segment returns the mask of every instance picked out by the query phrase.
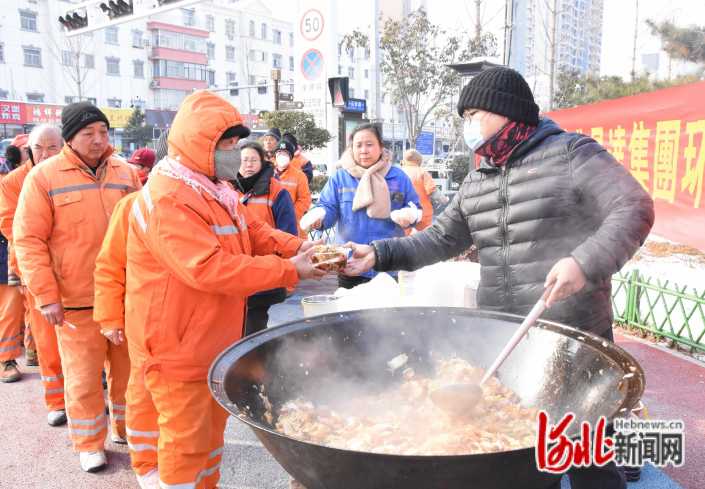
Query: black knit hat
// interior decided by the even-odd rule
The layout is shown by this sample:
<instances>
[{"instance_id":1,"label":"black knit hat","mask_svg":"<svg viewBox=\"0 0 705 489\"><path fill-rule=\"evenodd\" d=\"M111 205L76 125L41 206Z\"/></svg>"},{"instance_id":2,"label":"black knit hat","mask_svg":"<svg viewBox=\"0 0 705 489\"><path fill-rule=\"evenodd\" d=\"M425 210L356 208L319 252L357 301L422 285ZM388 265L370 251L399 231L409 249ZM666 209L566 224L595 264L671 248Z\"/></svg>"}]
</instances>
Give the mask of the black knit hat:
<instances>
[{"instance_id":1,"label":"black knit hat","mask_svg":"<svg viewBox=\"0 0 705 489\"><path fill-rule=\"evenodd\" d=\"M513 69L502 67L496 67L482 72L474 77L462 90L457 106L458 113L462 117L466 109L479 109L505 116L513 121L522 122L532 125L538 125L539 119L539 108L535 102L530 88L522 75Z\"/></svg>"},{"instance_id":2,"label":"black knit hat","mask_svg":"<svg viewBox=\"0 0 705 489\"><path fill-rule=\"evenodd\" d=\"M275 127L269 129L267 133L266 133L261 137L266 137L270 136L274 138L278 141L282 138L281 133L279 129Z\"/></svg>"},{"instance_id":3,"label":"black knit hat","mask_svg":"<svg viewBox=\"0 0 705 489\"><path fill-rule=\"evenodd\" d=\"M296 148L289 140L282 138L282 139L277 146L274 151L274 153L278 152L279 151L287 151L289 154L291 159L292 157L293 159Z\"/></svg>"},{"instance_id":4,"label":"black knit hat","mask_svg":"<svg viewBox=\"0 0 705 489\"><path fill-rule=\"evenodd\" d=\"M241 125L236 125L227 129L222 135L220 139L225 139L235 137L239 137L239 139L243 139L248 137L251 133L250 129L245 126Z\"/></svg>"},{"instance_id":5,"label":"black knit hat","mask_svg":"<svg viewBox=\"0 0 705 489\"><path fill-rule=\"evenodd\" d=\"M106 115L98 108L89 102L77 102L65 106L62 111L62 136L65 141L69 141L75 134L88 125L97 122L104 122L109 128L110 124Z\"/></svg>"},{"instance_id":6,"label":"black knit hat","mask_svg":"<svg viewBox=\"0 0 705 489\"><path fill-rule=\"evenodd\" d=\"M287 141L291 144L292 144L294 148L297 148L299 145L297 140L295 136L291 133L286 132L282 135L281 139Z\"/></svg>"}]
</instances>

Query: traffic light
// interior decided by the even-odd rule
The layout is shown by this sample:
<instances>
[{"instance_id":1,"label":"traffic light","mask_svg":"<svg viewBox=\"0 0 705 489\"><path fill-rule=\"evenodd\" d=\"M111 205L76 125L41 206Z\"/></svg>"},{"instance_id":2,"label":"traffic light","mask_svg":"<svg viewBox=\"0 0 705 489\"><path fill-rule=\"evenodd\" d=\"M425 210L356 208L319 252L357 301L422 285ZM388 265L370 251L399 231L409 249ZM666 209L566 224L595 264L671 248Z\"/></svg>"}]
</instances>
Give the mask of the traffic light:
<instances>
[{"instance_id":1,"label":"traffic light","mask_svg":"<svg viewBox=\"0 0 705 489\"><path fill-rule=\"evenodd\" d=\"M84 13L83 17L76 12L72 12L59 17L59 21L61 24L67 31L74 30L86 27L88 24L88 16Z\"/></svg>"},{"instance_id":2,"label":"traffic light","mask_svg":"<svg viewBox=\"0 0 705 489\"><path fill-rule=\"evenodd\" d=\"M333 106L338 107L345 107L348 101L349 95L349 77L333 77L328 79L329 90L330 92Z\"/></svg>"},{"instance_id":3,"label":"traffic light","mask_svg":"<svg viewBox=\"0 0 705 489\"><path fill-rule=\"evenodd\" d=\"M124 1L126 0L109 0L111 1L100 3L100 9L111 19L113 19L127 15L131 15L134 13L133 0Z\"/></svg>"}]
</instances>

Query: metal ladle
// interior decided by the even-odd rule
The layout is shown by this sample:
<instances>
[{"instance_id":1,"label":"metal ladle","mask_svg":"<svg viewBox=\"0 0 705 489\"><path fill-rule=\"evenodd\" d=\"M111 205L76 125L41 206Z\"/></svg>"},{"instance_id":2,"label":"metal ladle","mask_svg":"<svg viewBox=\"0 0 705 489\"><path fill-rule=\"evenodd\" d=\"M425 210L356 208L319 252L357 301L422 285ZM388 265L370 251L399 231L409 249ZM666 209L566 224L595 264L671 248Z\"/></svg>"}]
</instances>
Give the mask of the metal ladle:
<instances>
[{"instance_id":1,"label":"metal ladle","mask_svg":"<svg viewBox=\"0 0 705 489\"><path fill-rule=\"evenodd\" d=\"M490 367L486 371L479 384L465 383L448 384L430 392L431 401L449 414L460 415L470 412L482 398L483 393L482 386L494 373L501 365L545 310L546 306L545 300L550 293L550 288L540 298L523 321Z\"/></svg>"}]
</instances>

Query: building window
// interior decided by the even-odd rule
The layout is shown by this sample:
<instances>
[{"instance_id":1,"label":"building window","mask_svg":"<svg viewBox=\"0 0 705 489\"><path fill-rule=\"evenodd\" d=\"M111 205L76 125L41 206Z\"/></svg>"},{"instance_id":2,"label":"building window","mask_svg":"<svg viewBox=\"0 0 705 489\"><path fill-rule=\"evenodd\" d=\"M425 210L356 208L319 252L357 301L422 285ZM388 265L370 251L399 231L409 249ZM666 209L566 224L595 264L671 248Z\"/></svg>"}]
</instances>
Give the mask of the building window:
<instances>
[{"instance_id":1,"label":"building window","mask_svg":"<svg viewBox=\"0 0 705 489\"><path fill-rule=\"evenodd\" d=\"M349 91L349 96L352 98L356 97L355 96L355 92L354 88L350 88Z\"/></svg>"},{"instance_id":2,"label":"building window","mask_svg":"<svg viewBox=\"0 0 705 489\"><path fill-rule=\"evenodd\" d=\"M95 60L94 55L90 54L85 54L84 57L84 68L89 69L94 69L95 67Z\"/></svg>"},{"instance_id":3,"label":"building window","mask_svg":"<svg viewBox=\"0 0 705 489\"><path fill-rule=\"evenodd\" d=\"M119 45L118 28L114 26L110 26L105 28L105 44Z\"/></svg>"},{"instance_id":4,"label":"building window","mask_svg":"<svg viewBox=\"0 0 705 489\"><path fill-rule=\"evenodd\" d=\"M272 67L281 69L282 67L282 55L278 54L273 54L272 57Z\"/></svg>"},{"instance_id":5,"label":"building window","mask_svg":"<svg viewBox=\"0 0 705 489\"><path fill-rule=\"evenodd\" d=\"M290 47L293 47L294 43L294 35L293 33L289 33L289 43Z\"/></svg>"},{"instance_id":6,"label":"building window","mask_svg":"<svg viewBox=\"0 0 705 489\"><path fill-rule=\"evenodd\" d=\"M143 32L139 30L133 30L132 33L132 46L135 48L143 48L143 42L142 38L143 36Z\"/></svg>"},{"instance_id":7,"label":"building window","mask_svg":"<svg viewBox=\"0 0 705 489\"><path fill-rule=\"evenodd\" d=\"M258 94L265 95L267 94L267 90L266 81L262 81L261 83L260 81L260 86L257 87Z\"/></svg>"},{"instance_id":8,"label":"building window","mask_svg":"<svg viewBox=\"0 0 705 489\"><path fill-rule=\"evenodd\" d=\"M250 20L249 23L249 36L251 37L255 37L255 22L252 20Z\"/></svg>"},{"instance_id":9,"label":"building window","mask_svg":"<svg viewBox=\"0 0 705 489\"><path fill-rule=\"evenodd\" d=\"M248 59L255 61L257 56L256 55L256 51L252 49L250 49L248 53Z\"/></svg>"},{"instance_id":10,"label":"building window","mask_svg":"<svg viewBox=\"0 0 705 489\"><path fill-rule=\"evenodd\" d=\"M21 29L25 31L37 32L37 13L32 11L26 10L20 10L20 15Z\"/></svg>"},{"instance_id":11,"label":"building window","mask_svg":"<svg viewBox=\"0 0 705 489\"><path fill-rule=\"evenodd\" d=\"M364 53L364 58L365 60L369 60L370 58L370 50L369 48L365 48Z\"/></svg>"},{"instance_id":12,"label":"building window","mask_svg":"<svg viewBox=\"0 0 705 489\"><path fill-rule=\"evenodd\" d=\"M226 46L226 61L229 61L234 62L235 60L235 47L233 46Z\"/></svg>"},{"instance_id":13,"label":"building window","mask_svg":"<svg viewBox=\"0 0 705 489\"><path fill-rule=\"evenodd\" d=\"M0 43L0 63L4 63L5 62L4 53L4 44Z\"/></svg>"},{"instance_id":14,"label":"building window","mask_svg":"<svg viewBox=\"0 0 705 489\"><path fill-rule=\"evenodd\" d=\"M108 98L107 101L108 106L112 108L121 108L121 99L113 98Z\"/></svg>"},{"instance_id":15,"label":"building window","mask_svg":"<svg viewBox=\"0 0 705 489\"><path fill-rule=\"evenodd\" d=\"M226 85L229 87L235 84L236 82L236 73L234 72L227 72L226 75Z\"/></svg>"},{"instance_id":16,"label":"building window","mask_svg":"<svg viewBox=\"0 0 705 489\"><path fill-rule=\"evenodd\" d=\"M262 51L260 60L263 62L267 62L268 58L268 53L264 51Z\"/></svg>"},{"instance_id":17,"label":"building window","mask_svg":"<svg viewBox=\"0 0 705 489\"><path fill-rule=\"evenodd\" d=\"M33 47L23 47L24 57L24 66L40 67L42 66L41 53L41 49Z\"/></svg>"},{"instance_id":18,"label":"building window","mask_svg":"<svg viewBox=\"0 0 705 489\"><path fill-rule=\"evenodd\" d=\"M369 99L369 90L364 90L364 97L366 100Z\"/></svg>"},{"instance_id":19,"label":"building window","mask_svg":"<svg viewBox=\"0 0 705 489\"><path fill-rule=\"evenodd\" d=\"M282 32L278 30L273 30L273 42L276 44L282 44Z\"/></svg>"},{"instance_id":20,"label":"building window","mask_svg":"<svg viewBox=\"0 0 705 489\"><path fill-rule=\"evenodd\" d=\"M8 99L9 93L7 90L1 89L0 90L0 100L6 100Z\"/></svg>"},{"instance_id":21,"label":"building window","mask_svg":"<svg viewBox=\"0 0 705 489\"><path fill-rule=\"evenodd\" d=\"M153 65L153 77L163 77L203 81L207 80L206 66L204 65L167 60L154 60Z\"/></svg>"},{"instance_id":22,"label":"building window","mask_svg":"<svg viewBox=\"0 0 705 489\"><path fill-rule=\"evenodd\" d=\"M76 60L77 54L69 51L62 51L62 63L64 66L68 66L73 67L76 65Z\"/></svg>"},{"instance_id":23,"label":"building window","mask_svg":"<svg viewBox=\"0 0 705 489\"><path fill-rule=\"evenodd\" d=\"M207 79L209 87L213 87L216 85L215 78L215 70L207 70Z\"/></svg>"},{"instance_id":24,"label":"building window","mask_svg":"<svg viewBox=\"0 0 705 489\"><path fill-rule=\"evenodd\" d=\"M370 70L366 69L364 71L364 78L367 79L369 78L369 71Z\"/></svg>"},{"instance_id":25,"label":"building window","mask_svg":"<svg viewBox=\"0 0 705 489\"><path fill-rule=\"evenodd\" d=\"M267 24L263 23L261 25L261 39L266 40L268 36L268 31Z\"/></svg>"},{"instance_id":26,"label":"building window","mask_svg":"<svg viewBox=\"0 0 705 489\"><path fill-rule=\"evenodd\" d=\"M350 79L354 79L354 67L349 67L348 70L348 76Z\"/></svg>"},{"instance_id":27,"label":"building window","mask_svg":"<svg viewBox=\"0 0 705 489\"><path fill-rule=\"evenodd\" d=\"M210 59L208 60L213 60L215 57L215 45L216 44L208 42L210 43L207 43L207 57Z\"/></svg>"},{"instance_id":28,"label":"building window","mask_svg":"<svg viewBox=\"0 0 705 489\"><path fill-rule=\"evenodd\" d=\"M232 96L239 96L239 90L236 88L231 88L229 94ZM238 87L239 85L239 83L234 81L232 87Z\"/></svg>"},{"instance_id":29,"label":"building window","mask_svg":"<svg viewBox=\"0 0 705 489\"><path fill-rule=\"evenodd\" d=\"M137 78L144 78L144 62L141 60L133 60L133 69L134 77Z\"/></svg>"},{"instance_id":30,"label":"building window","mask_svg":"<svg viewBox=\"0 0 705 489\"><path fill-rule=\"evenodd\" d=\"M341 65L338 65L338 69L337 71L338 75L342 75L343 71L343 69Z\"/></svg>"},{"instance_id":31,"label":"building window","mask_svg":"<svg viewBox=\"0 0 705 489\"><path fill-rule=\"evenodd\" d=\"M40 93L32 92L34 93L27 93L26 96L28 102L32 102L43 103L44 101L44 94Z\"/></svg>"},{"instance_id":32,"label":"building window","mask_svg":"<svg viewBox=\"0 0 705 489\"><path fill-rule=\"evenodd\" d=\"M235 36L235 21L231 19L226 19L225 23L225 27L226 37L230 40L234 40Z\"/></svg>"},{"instance_id":33,"label":"building window","mask_svg":"<svg viewBox=\"0 0 705 489\"><path fill-rule=\"evenodd\" d=\"M248 78L248 84L251 85L255 85L256 81L256 79L254 75L249 75Z\"/></svg>"},{"instance_id":34,"label":"building window","mask_svg":"<svg viewBox=\"0 0 705 489\"><path fill-rule=\"evenodd\" d=\"M106 74L113 76L120 76L120 58L106 57Z\"/></svg>"},{"instance_id":35,"label":"building window","mask_svg":"<svg viewBox=\"0 0 705 489\"><path fill-rule=\"evenodd\" d=\"M196 22L195 21L195 10L191 9L181 9L182 11L182 17L183 25L186 26L194 26Z\"/></svg>"},{"instance_id":36,"label":"building window","mask_svg":"<svg viewBox=\"0 0 705 489\"><path fill-rule=\"evenodd\" d=\"M206 15L206 29L210 32L214 32L215 30L215 19L213 15Z\"/></svg>"},{"instance_id":37,"label":"building window","mask_svg":"<svg viewBox=\"0 0 705 489\"><path fill-rule=\"evenodd\" d=\"M289 56L289 69L290 71L294 71L295 67L294 62L294 58L293 56Z\"/></svg>"},{"instance_id":38,"label":"building window","mask_svg":"<svg viewBox=\"0 0 705 489\"><path fill-rule=\"evenodd\" d=\"M207 43L205 39L198 37L180 33L165 31L155 31L154 38L154 46L193 52L205 54L207 51Z\"/></svg>"}]
</instances>

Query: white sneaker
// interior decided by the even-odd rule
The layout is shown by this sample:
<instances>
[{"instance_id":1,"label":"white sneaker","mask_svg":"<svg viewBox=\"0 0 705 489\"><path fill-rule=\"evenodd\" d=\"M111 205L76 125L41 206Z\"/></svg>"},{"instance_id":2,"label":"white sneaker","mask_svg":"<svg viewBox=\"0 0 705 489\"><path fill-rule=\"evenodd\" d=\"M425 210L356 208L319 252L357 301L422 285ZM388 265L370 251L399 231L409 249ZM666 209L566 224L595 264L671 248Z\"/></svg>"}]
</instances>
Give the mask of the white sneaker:
<instances>
[{"instance_id":1,"label":"white sneaker","mask_svg":"<svg viewBox=\"0 0 705 489\"><path fill-rule=\"evenodd\" d=\"M107 466L107 462L104 450L92 452L79 452L81 468L85 471L90 473L97 472L103 469Z\"/></svg>"},{"instance_id":2,"label":"white sneaker","mask_svg":"<svg viewBox=\"0 0 705 489\"><path fill-rule=\"evenodd\" d=\"M119 435L114 433L112 434L111 435L111 441L114 443L123 445L127 444L127 440Z\"/></svg>"},{"instance_id":3,"label":"white sneaker","mask_svg":"<svg viewBox=\"0 0 705 489\"><path fill-rule=\"evenodd\" d=\"M67 420L66 414L65 410L56 410L50 411L47 415L47 421L50 426L60 426L66 424Z\"/></svg>"},{"instance_id":4,"label":"white sneaker","mask_svg":"<svg viewBox=\"0 0 705 489\"><path fill-rule=\"evenodd\" d=\"M149 472L143 475L136 474L138 483L141 489L160 489L158 469L154 469Z\"/></svg>"}]
</instances>

